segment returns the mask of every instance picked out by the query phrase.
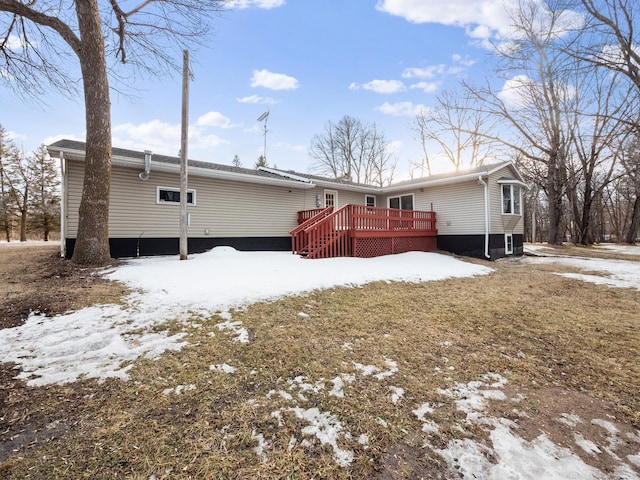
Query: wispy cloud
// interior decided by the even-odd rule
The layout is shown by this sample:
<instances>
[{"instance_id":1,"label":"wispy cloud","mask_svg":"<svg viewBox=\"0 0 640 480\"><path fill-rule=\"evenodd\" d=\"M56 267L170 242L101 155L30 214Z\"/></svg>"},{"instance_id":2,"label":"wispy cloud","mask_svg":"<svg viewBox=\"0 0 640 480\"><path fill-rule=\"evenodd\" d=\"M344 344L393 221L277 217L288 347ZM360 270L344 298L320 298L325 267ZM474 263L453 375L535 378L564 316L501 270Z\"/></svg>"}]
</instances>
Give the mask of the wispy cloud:
<instances>
[{"instance_id":1,"label":"wispy cloud","mask_svg":"<svg viewBox=\"0 0 640 480\"><path fill-rule=\"evenodd\" d=\"M196 125L200 127L209 127L230 128L234 127L230 119L219 112L215 111L211 111L201 116L197 119Z\"/></svg>"},{"instance_id":2,"label":"wispy cloud","mask_svg":"<svg viewBox=\"0 0 640 480\"><path fill-rule=\"evenodd\" d=\"M395 116L414 116L423 111L427 110L427 106L420 104L414 104L411 102L401 102L390 104L392 103L385 102L385 103L376 108L376 110L388 115Z\"/></svg>"},{"instance_id":3,"label":"wispy cloud","mask_svg":"<svg viewBox=\"0 0 640 480\"><path fill-rule=\"evenodd\" d=\"M358 90L360 89L372 91L382 94L391 94L400 92L406 90L406 86L401 81L397 80L380 80L376 79L364 84L351 83L349 87L350 90Z\"/></svg>"},{"instance_id":4,"label":"wispy cloud","mask_svg":"<svg viewBox=\"0 0 640 480\"><path fill-rule=\"evenodd\" d=\"M252 75L251 84L252 87L262 87L274 90L293 90L298 88L298 80L294 77L284 74L271 72L265 69L260 70L255 70Z\"/></svg>"},{"instance_id":5,"label":"wispy cloud","mask_svg":"<svg viewBox=\"0 0 640 480\"><path fill-rule=\"evenodd\" d=\"M250 95L252 96L247 96L239 98L236 98L237 102L241 103L260 104L265 104L272 105L278 103L276 100L270 97L262 97L258 95Z\"/></svg>"},{"instance_id":6,"label":"wispy cloud","mask_svg":"<svg viewBox=\"0 0 640 480\"><path fill-rule=\"evenodd\" d=\"M279 7L285 5L285 0L231 0L229 4L230 8L244 9L252 7L260 8L265 9L270 9Z\"/></svg>"}]
</instances>

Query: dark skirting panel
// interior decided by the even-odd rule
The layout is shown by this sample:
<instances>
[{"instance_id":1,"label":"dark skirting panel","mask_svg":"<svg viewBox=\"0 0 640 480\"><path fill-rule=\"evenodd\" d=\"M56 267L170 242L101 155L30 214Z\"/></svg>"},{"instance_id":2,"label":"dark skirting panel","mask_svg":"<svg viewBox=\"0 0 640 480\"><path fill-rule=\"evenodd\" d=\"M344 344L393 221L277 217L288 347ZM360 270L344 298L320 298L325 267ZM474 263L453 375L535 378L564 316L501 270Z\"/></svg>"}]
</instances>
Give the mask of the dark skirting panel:
<instances>
[{"instance_id":1,"label":"dark skirting panel","mask_svg":"<svg viewBox=\"0 0 640 480\"><path fill-rule=\"evenodd\" d=\"M203 238L188 238L188 254L201 253L218 246L229 246L241 251L291 251L291 237L263 237L215 238L205 237ZM179 254L179 238L146 238L109 238L111 258L129 258L142 256L169 255ZM75 239L66 239L66 257L71 258L75 244Z\"/></svg>"},{"instance_id":2,"label":"dark skirting panel","mask_svg":"<svg viewBox=\"0 0 640 480\"><path fill-rule=\"evenodd\" d=\"M447 251L458 255L486 259L485 254L485 235L438 235L437 245L439 250ZM504 234L493 234L489 236L489 252L492 261L507 256L505 252L505 238ZM523 234L513 234L513 255L518 256L523 254Z\"/></svg>"}]
</instances>

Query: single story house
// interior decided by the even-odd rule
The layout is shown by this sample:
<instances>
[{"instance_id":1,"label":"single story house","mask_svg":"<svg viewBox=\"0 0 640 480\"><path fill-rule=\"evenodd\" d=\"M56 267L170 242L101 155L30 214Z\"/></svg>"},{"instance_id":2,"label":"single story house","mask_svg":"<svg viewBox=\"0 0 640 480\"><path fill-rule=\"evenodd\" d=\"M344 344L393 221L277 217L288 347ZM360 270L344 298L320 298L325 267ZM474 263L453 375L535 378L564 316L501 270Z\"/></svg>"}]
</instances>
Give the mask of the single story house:
<instances>
[{"instance_id":1,"label":"single story house","mask_svg":"<svg viewBox=\"0 0 640 480\"><path fill-rule=\"evenodd\" d=\"M333 215L351 205L358 218L359 235L369 237L362 245L377 245L393 231L404 230L405 249L443 250L462 255L490 259L523 254L523 208L522 193L526 185L513 162L491 164L464 171L430 176L380 187L272 168L250 169L190 160L188 178L188 241L190 253L201 252L216 246L227 245L242 250L290 250L299 253L291 234L314 222L311 217ZM155 155L150 152L113 148L109 219L109 237L112 256L116 258L178 253L179 248L180 159L176 157ZM51 157L59 158L62 172L62 246L64 255L71 257L75 242L84 172L85 143L61 139L47 147ZM328 220L338 233L337 219ZM348 220L353 223L341 230L353 229L356 221ZM385 232L376 231L383 222ZM421 238L428 243L414 243ZM356 255L355 248L348 255Z\"/></svg>"}]
</instances>

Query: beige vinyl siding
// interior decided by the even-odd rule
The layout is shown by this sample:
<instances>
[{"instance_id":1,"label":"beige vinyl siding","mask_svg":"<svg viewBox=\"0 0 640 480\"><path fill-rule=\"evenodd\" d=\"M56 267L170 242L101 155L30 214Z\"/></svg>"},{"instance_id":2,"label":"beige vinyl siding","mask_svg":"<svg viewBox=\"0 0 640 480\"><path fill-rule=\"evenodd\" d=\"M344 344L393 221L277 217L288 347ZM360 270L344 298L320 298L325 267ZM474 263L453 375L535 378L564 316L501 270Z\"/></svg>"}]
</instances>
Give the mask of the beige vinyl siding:
<instances>
[{"instance_id":1,"label":"beige vinyl siding","mask_svg":"<svg viewBox=\"0 0 640 480\"><path fill-rule=\"evenodd\" d=\"M316 195L320 194L323 201L325 188L301 189L215 179L189 175L188 187L196 192L196 205L189 205L190 221L187 234L192 237L285 237L297 224L297 211L316 208ZM138 177L138 170L114 166L112 173L109 218L109 237L114 238L129 238L141 236L151 238L174 238L179 236L179 204L157 203L157 187L179 188L179 175L152 171L149 180L141 181ZM74 238L77 232L78 214L85 165L81 162L67 161L69 185L67 216L68 220L67 237ZM337 190L339 207L349 203L364 204L364 193Z\"/></svg>"},{"instance_id":2,"label":"beige vinyl siding","mask_svg":"<svg viewBox=\"0 0 640 480\"><path fill-rule=\"evenodd\" d=\"M501 178L513 178L514 174L509 166L502 169L492 174L489 178L491 233L496 234L505 233L524 234L524 225L523 216L509 215L502 215L502 208L501 185L496 182ZM520 205L524 214L524 204Z\"/></svg>"},{"instance_id":3,"label":"beige vinyl siding","mask_svg":"<svg viewBox=\"0 0 640 480\"><path fill-rule=\"evenodd\" d=\"M484 188L477 180L466 182L425 188L425 192L416 192L416 209L423 210L430 210L433 203L433 209L436 213L436 225L439 235L470 235L485 234Z\"/></svg>"},{"instance_id":4,"label":"beige vinyl siding","mask_svg":"<svg viewBox=\"0 0 640 480\"><path fill-rule=\"evenodd\" d=\"M194 237L250 237L287 236L297 223L297 211L307 208L307 192L303 190L199 177L191 175L189 179L189 189L196 190L196 205L187 207L191 217L187 235ZM109 217L109 236L113 238L128 238L140 236L158 238L179 237L179 204L157 204L157 186L179 188L179 176L174 174L152 172L148 181L140 181L137 170L114 167L112 173ZM68 206L68 235L71 239L76 235L84 165L77 162L68 162L69 185Z\"/></svg>"}]
</instances>

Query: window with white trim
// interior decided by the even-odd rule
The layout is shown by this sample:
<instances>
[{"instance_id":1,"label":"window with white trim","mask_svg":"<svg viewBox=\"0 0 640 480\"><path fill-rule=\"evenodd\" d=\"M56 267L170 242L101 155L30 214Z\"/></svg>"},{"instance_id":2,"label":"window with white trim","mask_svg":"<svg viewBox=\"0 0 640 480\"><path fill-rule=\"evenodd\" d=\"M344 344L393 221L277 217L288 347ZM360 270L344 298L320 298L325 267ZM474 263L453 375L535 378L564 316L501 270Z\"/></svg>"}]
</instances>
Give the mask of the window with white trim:
<instances>
[{"instance_id":1,"label":"window with white trim","mask_svg":"<svg viewBox=\"0 0 640 480\"><path fill-rule=\"evenodd\" d=\"M325 202L325 207L334 207L334 209L338 209L337 208L338 201L337 203L338 192L334 190L324 190Z\"/></svg>"},{"instance_id":2,"label":"window with white trim","mask_svg":"<svg viewBox=\"0 0 640 480\"><path fill-rule=\"evenodd\" d=\"M501 189L502 195L502 214L507 215L522 215L521 202L521 186L510 184L503 184Z\"/></svg>"},{"instance_id":3,"label":"window with white trim","mask_svg":"<svg viewBox=\"0 0 640 480\"><path fill-rule=\"evenodd\" d=\"M365 195L365 205L368 207L376 207L376 197L372 195Z\"/></svg>"},{"instance_id":4,"label":"window with white trim","mask_svg":"<svg viewBox=\"0 0 640 480\"><path fill-rule=\"evenodd\" d=\"M180 189L176 188L157 186L157 204L180 204ZM196 205L196 191L193 189L187 189L187 205Z\"/></svg>"},{"instance_id":5,"label":"window with white trim","mask_svg":"<svg viewBox=\"0 0 640 480\"><path fill-rule=\"evenodd\" d=\"M403 195L394 197L388 197L388 208L400 209L407 210L414 210L414 197L412 193L407 195Z\"/></svg>"},{"instance_id":6,"label":"window with white trim","mask_svg":"<svg viewBox=\"0 0 640 480\"><path fill-rule=\"evenodd\" d=\"M505 253L506 255L513 254L513 235L511 234L505 234Z\"/></svg>"}]
</instances>

